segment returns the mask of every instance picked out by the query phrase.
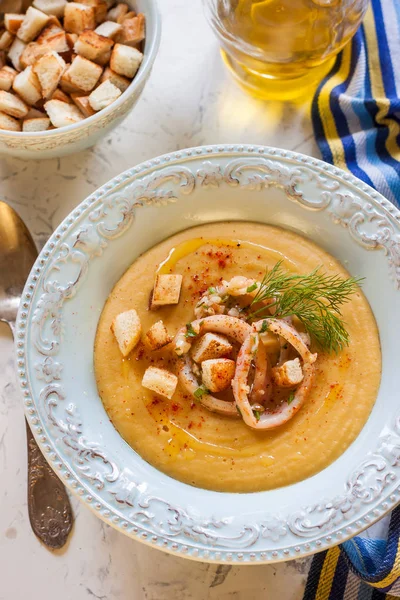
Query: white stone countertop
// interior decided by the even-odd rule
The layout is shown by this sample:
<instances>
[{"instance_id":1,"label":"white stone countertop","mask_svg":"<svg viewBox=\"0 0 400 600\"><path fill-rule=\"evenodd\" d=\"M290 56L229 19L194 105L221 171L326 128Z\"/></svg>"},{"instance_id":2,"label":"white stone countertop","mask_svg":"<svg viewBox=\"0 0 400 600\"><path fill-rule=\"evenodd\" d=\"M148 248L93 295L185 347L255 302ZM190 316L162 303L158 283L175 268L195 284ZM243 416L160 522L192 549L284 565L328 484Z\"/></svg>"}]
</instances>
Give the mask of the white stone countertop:
<instances>
[{"instance_id":1,"label":"white stone countertop","mask_svg":"<svg viewBox=\"0 0 400 600\"><path fill-rule=\"evenodd\" d=\"M293 105L255 100L239 89L223 66L217 43L204 18L200 0L159 0L163 27L161 47L150 79L138 104L124 123L95 147L82 153L60 159L27 162L11 158L0 158L0 197L11 204L22 216L40 247L63 218L92 191L122 171L145 160L170 151L203 144L234 143L266 144L320 156L313 137L308 105ZM23 413L14 375L12 338L7 326L0 323L0 591L0 600L190 600L302 600L308 560L265 566L217 566L173 557L129 539L106 525L73 498L75 525L67 547L59 552L51 552L39 543L30 529L26 501L26 445Z\"/></svg>"}]
</instances>

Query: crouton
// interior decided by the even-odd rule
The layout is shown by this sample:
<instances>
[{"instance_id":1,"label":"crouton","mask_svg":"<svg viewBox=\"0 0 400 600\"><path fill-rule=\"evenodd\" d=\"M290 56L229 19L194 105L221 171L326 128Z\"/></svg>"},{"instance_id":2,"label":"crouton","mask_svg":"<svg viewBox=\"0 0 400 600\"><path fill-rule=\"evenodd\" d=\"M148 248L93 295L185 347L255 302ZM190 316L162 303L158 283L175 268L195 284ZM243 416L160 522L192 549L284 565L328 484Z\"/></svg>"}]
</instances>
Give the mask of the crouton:
<instances>
[{"instance_id":1,"label":"crouton","mask_svg":"<svg viewBox=\"0 0 400 600\"><path fill-rule=\"evenodd\" d=\"M65 72L62 78L62 89L68 93L69 91L73 92L77 92L81 91L86 92L90 92L96 85L102 74L102 67L91 61L78 55Z\"/></svg>"},{"instance_id":2,"label":"crouton","mask_svg":"<svg viewBox=\"0 0 400 600\"><path fill-rule=\"evenodd\" d=\"M29 110L27 105L21 99L14 95L8 92L4 91L0 91L0 111L14 117L19 118L25 117Z\"/></svg>"},{"instance_id":3,"label":"crouton","mask_svg":"<svg viewBox=\"0 0 400 600\"><path fill-rule=\"evenodd\" d=\"M232 360L224 358L218 358L216 359L212 359L206 360L201 363L203 385L210 391L214 393L220 392L228 388L235 373L236 362Z\"/></svg>"},{"instance_id":4,"label":"crouton","mask_svg":"<svg viewBox=\"0 0 400 600\"><path fill-rule=\"evenodd\" d=\"M73 124L81 121L84 117L77 107L59 100L49 100L43 105L51 121L52 125L57 128Z\"/></svg>"},{"instance_id":5,"label":"crouton","mask_svg":"<svg viewBox=\"0 0 400 600\"><path fill-rule=\"evenodd\" d=\"M38 78L39 79L42 91L42 97L45 99L49 98L57 88L66 66L64 61L56 52L52 51L43 56L34 64L33 69Z\"/></svg>"},{"instance_id":6,"label":"crouton","mask_svg":"<svg viewBox=\"0 0 400 600\"><path fill-rule=\"evenodd\" d=\"M66 40L69 48L72 49L73 49L76 42L79 36L77 35L79 34L71 33L66 33Z\"/></svg>"},{"instance_id":7,"label":"crouton","mask_svg":"<svg viewBox=\"0 0 400 600\"><path fill-rule=\"evenodd\" d=\"M26 116L25 115L25 120L37 118L46 118L46 114L36 108L30 107L28 112Z\"/></svg>"},{"instance_id":8,"label":"crouton","mask_svg":"<svg viewBox=\"0 0 400 600\"><path fill-rule=\"evenodd\" d=\"M122 93L128 88L131 82L128 78L119 75L113 71L108 67L106 67L100 80L101 83L108 80L115 86L119 88Z\"/></svg>"},{"instance_id":9,"label":"crouton","mask_svg":"<svg viewBox=\"0 0 400 600\"><path fill-rule=\"evenodd\" d=\"M107 20L113 21L117 22L119 18L127 14L129 9L128 5L124 3L121 3L116 6L107 12Z\"/></svg>"},{"instance_id":10,"label":"crouton","mask_svg":"<svg viewBox=\"0 0 400 600\"><path fill-rule=\"evenodd\" d=\"M112 103L121 95L121 91L108 80L99 85L95 90L93 90L89 96L89 103L93 110L98 111L104 109Z\"/></svg>"},{"instance_id":11,"label":"crouton","mask_svg":"<svg viewBox=\"0 0 400 600\"><path fill-rule=\"evenodd\" d=\"M17 71L12 68L8 66L5 66L0 69L0 90L9 91L12 85L14 79L17 74Z\"/></svg>"},{"instance_id":12,"label":"crouton","mask_svg":"<svg viewBox=\"0 0 400 600\"><path fill-rule=\"evenodd\" d=\"M48 15L53 16L60 18L64 16L65 7L67 3L67 0L33 0L33 6L44 13Z\"/></svg>"},{"instance_id":13,"label":"crouton","mask_svg":"<svg viewBox=\"0 0 400 600\"><path fill-rule=\"evenodd\" d=\"M101 65L105 65L110 61L111 52L114 42L108 38L100 35L93 31L87 30L82 33L75 44L74 49L77 54L95 62Z\"/></svg>"},{"instance_id":14,"label":"crouton","mask_svg":"<svg viewBox=\"0 0 400 600\"><path fill-rule=\"evenodd\" d=\"M50 99L54 100L58 100L71 104L72 102L70 96L69 96L63 92L60 88L57 88L52 94Z\"/></svg>"},{"instance_id":15,"label":"crouton","mask_svg":"<svg viewBox=\"0 0 400 600\"><path fill-rule=\"evenodd\" d=\"M112 320L111 329L117 341L120 351L125 358L130 353L140 340L141 332L141 324L140 319L135 309L132 309L119 314Z\"/></svg>"},{"instance_id":16,"label":"crouton","mask_svg":"<svg viewBox=\"0 0 400 600\"><path fill-rule=\"evenodd\" d=\"M33 7L31 5L26 11L24 19L17 32L17 37L24 42L27 43L33 40L40 32L44 27L49 20L49 16Z\"/></svg>"},{"instance_id":17,"label":"crouton","mask_svg":"<svg viewBox=\"0 0 400 600\"><path fill-rule=\"evenodd\" d=\"M159 320L151 326L147 332L145 337L145 341L149 347L153 350L157 350L163 347L171 342L172 338L169 334L162 320Z\"/></svg>"},{"instance_id":18,"label":"crouton","mask_svg":"<svg viewBox=\"0 0 400 600\"><path fill-rule=\"evenodd\" d=\"M143 59L143 54L137 49L117 43L114 47L111 55L110 64L111 69L120 75L127 76L125 77L133 78L137 71Z\"/></svg>"},{"instance_id":19,"label":"crouton","mask_svg":"<svg viewBox=\"0 0 400 600\"><path fill-rule=\"evenodd\" d=\"M143 14L139 14L139 15L131 19L125 18L122 23L122 31L118 34L117 41L122 44L130 46L137 46L145 37L145 18Z\"/></svg>"},{"instance_id":20,"label":"crouton","mask_svg":"<svg viewBox=\"0 0 400 600\"><path fill-rule=\"evenodd\" d=\"M21 131L21 122L17 119L12 117L7 114L0 112L0 129L4 130L13 131Z\"/></svg>"},{"instance_id":21,"label":"crouton","mask_svg":"<svg viewBox=\"0 0 400 600\"><path fill-rule=\"evenodd\" d=\"M25 14L19 14L7 13L4 17L4 25L8 32L14 35L16 34L24 19Z\"/></svg>"},{"instance_id":22,"label":"crouton","mask_svg":"<svg viewBox=\"0 0 400 600\"><path fill-rule=\"evenodd\" d=\"M171 399L177 387L178 379L174 374L163 368L152 367L148 367L145 372L142 381L142 386L168 399Z\"/></svg>"},{"instance_id":23,"label":"crouton","mask_svg":"<svg viewBox=\"0 0 400 600\"><path fill-rule=\"evenodd\" d=\"M295 359L287 361L280 366L274 367L272 370L272 378L275 384L280 387L292 387L297 385L301 383L304 377L302 369L299 358L295 358Z\"/></svg>"},{"instance_id":24,"label":"crouton","mask_svg":"<svg viewBox=\"0 0 400 600\"><path fill-rule=\"evenodd\" d=\"M44 131L48 129L50 125L50 119L46 117L42 118L25 119L22 124L22 132L39 132Z\"/></svg>"},{"instance_id":25,"label":"crouton","mask_svg":"<svg viewBox=\"0 0 400 600\"><path fill-rule=\"evenodd\" d=\"M86 118L96 114L96 112L94 111L90 105L88 96L84 96L83 97L81 93L73 93L72 92L71 97L73 101L82 113Z\"/></svg>"},{"instance_id":26,"label":"crouton","mask_svg":"<svg viewBox=\"0 0 400 600\"><path fill-rule=\"evenodd\" d=\"M6 50L10 47L14 40L14 35L9 32L10 31L4 30L0 35L0 50Z\"/></svg>"},{"instance_id":27,"label":"crouton","mask_svg":"<svg viewBox=\"0 0 400 600\"><path fill-rule=\"evenodd\" d=\"M124 20L129 19L131 19L137 16L137 14L133 11L129 11L129 12L122 16L121 16L117 22L120 24L122 24Z\"/></svg>"},{"instance_id":28,"label":"crouton","mask_svg":"<svg viewBox=\"0 0 400 600\"><path fill-rule=\"evenodd\" d=\"M191 356L196 363L201 363L206 360L224 357L228 357L231 353L233 348L231 344L227 338L221 335L208 332L193 343L191 350Z\"/></svg>"},{"instance_id":29,"label":"crouton","mask_svg":"<svg viewBox=\"0 0 400 600\"><path fill-rule=\"evenodd\" d=\"M70 49L66 38L66 34L61 28L54 24L45 28L36 40L36 43L42 45L46 45L52 50L59 53L68 52Z\"/></svg>"},{"instance_id":30,"label":"crouton","mask_svg":"<svg viewBox=\"0 0 400 600\"><path fill-rule=\"evenodd\" d=\"M182 282L182 275L178 274L158 274L156 277L151 302L151 309L153 309L162 306L174 304L178 304Z\"/></svg>"},{"instance_id":31,"label":"crouton","mask_svg":"<svg viewBox=\"0 0 400 600\"><path fill-rule=\"evenodd\" d=\"M13 82L13 90L29 105L35 105L42 97L40 84L37 76L32 70L31 65L23 71L17 74Z\"/></svg>"},{"instance_id":32,"label":"crouton","mask_svg":"<svg viewBox=\"0 0 400 600\"><path fill-rule=\"evenodd\" d=\"M118 34L122 29L121 25L112 21L106 21L101 24L95 29L95 33L100 35L114 40Z\"/></svg>"},{"instance_id":33,"label":"crouton","mask_svg":"<svg viewBox=\"0 0 400 600\"><path fill-rule=\"evenodd\" d=\"M89 6L93 7L95 15L95 20L96 24L100 24L104 22L107 18L107 12L108 8L105 0L80 0L80 3Z\"/></svg>"},{"instance_id":34,"label":"crouton","mask_svg":"<svg viewBox=\"0 0 400 600\"><path fill-rule=\"evenodd\" d=\"M24 51L26 47L26 44L17 38L15 38L8 52L8 58L11 62L13 66L17 71L21 71L24 68L21 63L21 56Z\"/></svg>"},{"instance_id":35,"label":"crouton","mask_svg":"<svg viewBox=\"0 0 400 600\"><path fill-rule=\"evenodd\" d=\"M94 29L96 24L94 7L80 3L70 2L65 6L64 21L64 27L67 32L80 34L86 29Z\"/></svg>"}]
</instances>

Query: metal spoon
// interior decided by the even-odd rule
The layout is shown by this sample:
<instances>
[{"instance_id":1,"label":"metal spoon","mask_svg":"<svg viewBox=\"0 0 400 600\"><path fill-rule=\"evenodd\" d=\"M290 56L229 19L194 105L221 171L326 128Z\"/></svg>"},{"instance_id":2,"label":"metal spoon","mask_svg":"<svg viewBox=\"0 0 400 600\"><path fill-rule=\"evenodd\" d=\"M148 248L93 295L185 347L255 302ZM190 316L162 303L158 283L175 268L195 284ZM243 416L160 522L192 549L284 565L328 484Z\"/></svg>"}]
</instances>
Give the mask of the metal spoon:
<instances>
[{"instance_id":1,"label":"metal spoon","mask_svg":"<svg viewBox=\"0 0 400 600\"><path fill-rule=\"evenodd\" d=\"M30 520L33 531L43 543L53 549L62 547L66 542L72 526L72 511L65 487L46 462L26 422L28 447L28 507ZM25 283L37 256L37 250L30 234L24 223L10 206L0 200L0 320L8 323L14 335L17 312Z\"/></svg>"}]
</instances>

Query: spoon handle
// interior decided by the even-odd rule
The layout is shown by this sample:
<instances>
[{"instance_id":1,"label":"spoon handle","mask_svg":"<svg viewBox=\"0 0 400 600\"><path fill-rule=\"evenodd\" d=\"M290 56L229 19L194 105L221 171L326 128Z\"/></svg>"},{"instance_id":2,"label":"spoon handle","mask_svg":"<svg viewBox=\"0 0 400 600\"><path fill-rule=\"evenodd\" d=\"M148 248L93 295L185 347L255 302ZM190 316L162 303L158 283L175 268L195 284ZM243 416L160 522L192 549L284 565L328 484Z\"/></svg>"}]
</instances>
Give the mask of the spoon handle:
<instances>
[{"instance_id":1,"label":"spoon handle","mask_svg":"<svg viewBox=\"0 0 400 600\"><path fill-rule=\"evenodd\" d=\"M29 426L26 421L28 454L28 507L30 522L33 530L37 537L47 546L53 549L61 548L66 542L72 527L73 521L72 512L68 496L65 487L47 463L33 436Z\"/></svg>"}]
</instances>

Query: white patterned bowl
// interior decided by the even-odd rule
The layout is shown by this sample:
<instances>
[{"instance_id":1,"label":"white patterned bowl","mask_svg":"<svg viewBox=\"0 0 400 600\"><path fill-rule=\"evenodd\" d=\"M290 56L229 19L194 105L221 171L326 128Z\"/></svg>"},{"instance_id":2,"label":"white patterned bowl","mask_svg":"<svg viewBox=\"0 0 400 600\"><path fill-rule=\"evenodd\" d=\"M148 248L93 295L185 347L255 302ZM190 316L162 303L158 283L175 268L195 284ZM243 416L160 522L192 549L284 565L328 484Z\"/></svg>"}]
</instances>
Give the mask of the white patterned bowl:
<instances>
[{"instance_id":1,"label":"white patterned bowl","mask_svg":"<svg viewBox=\"0 0 400 600\"><path fill-rule=\"evenodd\" d=\"M13 132L0 130L0 155L5 155L37 160L58 157L81 151L92 146L123 121L137 102L150 75L159 46L161 35L161 19L157 6L157 0L124 0L131 8L146 14L146 36L143 61L137 74L127 90L112 104L94 115L75 124L61 128L38 133L30 132Z\"/></svg>"},{"instance_id":2,"label":"white patterned bowl","mask_svg":"<svg viewBox=\"0 0 400 600\"><path fill-rule=\"evenodd\" d=\"M330 547L354 535L384 515L400 500L400 428L398 347L400 336L400 212L380 195L349 174L317 160L282 150L248 146L215 146L179 151L136 166L94 192L60 225L42 251L26 285L19 314L16 341L18 372L27 419L47 460L69 488L103 520L129 536L169 552L199 560L234 563L271 562L298 557ZM364 289L376 317L381 337L384 368L379 395L370 417L357 439L338 460L312 478L277 490L247 494L218 493L195 488L172 479L148 464L123 441L108 419L97 392L93 370L93 345L97 322L105 300L116 281L139 254L173 233L199 223L229 219L250 220L282 226L305 235L344 262L351 273L366 277Z\"/></svg>"}]
</instances>

